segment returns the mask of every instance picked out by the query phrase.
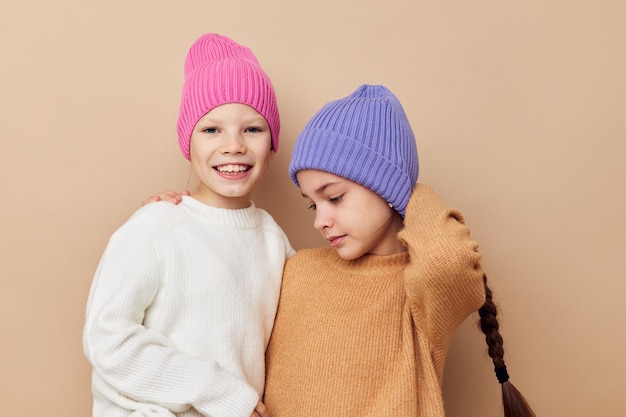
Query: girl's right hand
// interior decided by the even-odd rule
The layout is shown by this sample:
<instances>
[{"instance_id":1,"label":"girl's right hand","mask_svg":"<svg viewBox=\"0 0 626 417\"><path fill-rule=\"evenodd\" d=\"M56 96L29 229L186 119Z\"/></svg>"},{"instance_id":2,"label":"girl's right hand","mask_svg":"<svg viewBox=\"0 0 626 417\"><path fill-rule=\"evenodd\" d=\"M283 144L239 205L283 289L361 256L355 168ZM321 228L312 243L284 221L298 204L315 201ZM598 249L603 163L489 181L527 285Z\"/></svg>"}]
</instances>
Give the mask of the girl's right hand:
<instances>
[{"instance_id":1,"label":"girl's right hand","mask_svg":"<svg viewBox=\"0 0 626 417\"><path fill-rule=\"evenodd\" d=\"M259 401L258 401L257 405L251 416L252 417L270 417L270 415L266 407L263 402Z\"/></svg>"},{"instance_id":2,"label":"girl's right hand","mask_svg":"<svg viewBox=\"0 0 626 417\"><path fill-rule=\"evenodd\" d=\"M171 190L166 190L144 200L141 206L143 207L147 204L154 202L162 201L166 201L175 204L179 204L182 200L183 195L189 196L190 194L189 190L184 190L179 193Z\"/></svg>"}]
</instances>

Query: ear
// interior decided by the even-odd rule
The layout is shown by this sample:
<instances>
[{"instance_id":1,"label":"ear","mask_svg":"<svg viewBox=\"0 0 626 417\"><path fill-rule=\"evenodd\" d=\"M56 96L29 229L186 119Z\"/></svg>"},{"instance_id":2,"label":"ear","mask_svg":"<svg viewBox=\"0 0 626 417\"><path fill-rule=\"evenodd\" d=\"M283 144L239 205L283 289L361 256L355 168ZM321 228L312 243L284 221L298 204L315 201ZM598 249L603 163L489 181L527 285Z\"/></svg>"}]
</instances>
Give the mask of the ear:
<instances>
[{"instance_id":1,"label":"ear","mask_svg":"<svg viewBox=\"0 0 626 417\"><path fill-rule=\"evenodd\" d=\"M276 152L274 150L270 150L269 159L272 160L273 160L276 155Z\"/></svg>"}]
</instances>

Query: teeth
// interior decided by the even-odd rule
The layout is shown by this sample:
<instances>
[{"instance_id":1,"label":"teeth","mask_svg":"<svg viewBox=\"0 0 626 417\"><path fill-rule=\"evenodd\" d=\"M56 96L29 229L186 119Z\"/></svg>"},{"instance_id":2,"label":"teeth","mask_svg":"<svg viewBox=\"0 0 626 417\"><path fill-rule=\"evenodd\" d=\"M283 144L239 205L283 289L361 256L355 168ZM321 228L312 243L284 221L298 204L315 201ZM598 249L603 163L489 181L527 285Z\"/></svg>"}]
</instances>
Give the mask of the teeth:
<instances>
[{"instance_id":1,"label":"teeth","mask_svg":"<svg viewBox=\"0 0 626 417\"><path fill-rule=\"evenodd\" d=\"M249 168L245 165L236 165L231 164L227 165L218 166L217 169L220 172L237 173L246 171Z\"/></svg>"}]
</instances>

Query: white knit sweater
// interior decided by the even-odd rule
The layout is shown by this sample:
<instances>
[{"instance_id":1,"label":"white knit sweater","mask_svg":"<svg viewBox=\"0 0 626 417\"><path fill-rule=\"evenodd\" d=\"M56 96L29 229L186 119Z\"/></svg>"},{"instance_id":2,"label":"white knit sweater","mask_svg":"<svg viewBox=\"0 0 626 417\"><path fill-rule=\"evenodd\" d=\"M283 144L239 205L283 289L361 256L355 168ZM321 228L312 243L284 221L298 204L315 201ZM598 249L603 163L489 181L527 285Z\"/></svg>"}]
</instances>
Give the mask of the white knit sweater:
<instances>
[{"instance_id":1,"label":"white knit sweater","mask_svg":"<svg viewBox=\"0 0 626 417\"><path fill-rule=\"evenodd\" d=\"M263 392L265 374L264 355L273 326L284 262L294 251L282 230L265 211L254 207L232 210L209 207L190 197L184 197L181 204L153 203L141 208L112 236L97 269L89 295L83 339L85 353L93 366L92 386L94 399L93 417L140 416L249 416Z\"/></svg>"}]
</instances>

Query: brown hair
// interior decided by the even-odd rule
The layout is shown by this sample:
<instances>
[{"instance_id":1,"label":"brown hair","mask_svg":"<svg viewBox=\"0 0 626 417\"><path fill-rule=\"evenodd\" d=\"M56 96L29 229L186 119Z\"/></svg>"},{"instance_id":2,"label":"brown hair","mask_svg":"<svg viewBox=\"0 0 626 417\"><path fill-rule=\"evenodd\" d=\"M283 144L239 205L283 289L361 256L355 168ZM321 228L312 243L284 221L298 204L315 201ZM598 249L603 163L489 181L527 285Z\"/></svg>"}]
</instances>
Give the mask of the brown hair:
<instances>
[{"instance_id":1,"label":"brown hair","mask_svg":"<svg viewBox=\"0 0 626 417\"><path fill-rule=\"evenodd\" d=\"M483 274L483 280L485 292L485 302L482 307L478 310L480 318L479 325L485 336L488 347L488 354L492 358L496 375L502 387L502 398L505 417L535 417L534 413L522 394L510 383L504 360L503 339L499 332L499 325L497 319L497 307L492 298L492 292L487 283L487 277Z\"/></svg>"}]
</instances>

